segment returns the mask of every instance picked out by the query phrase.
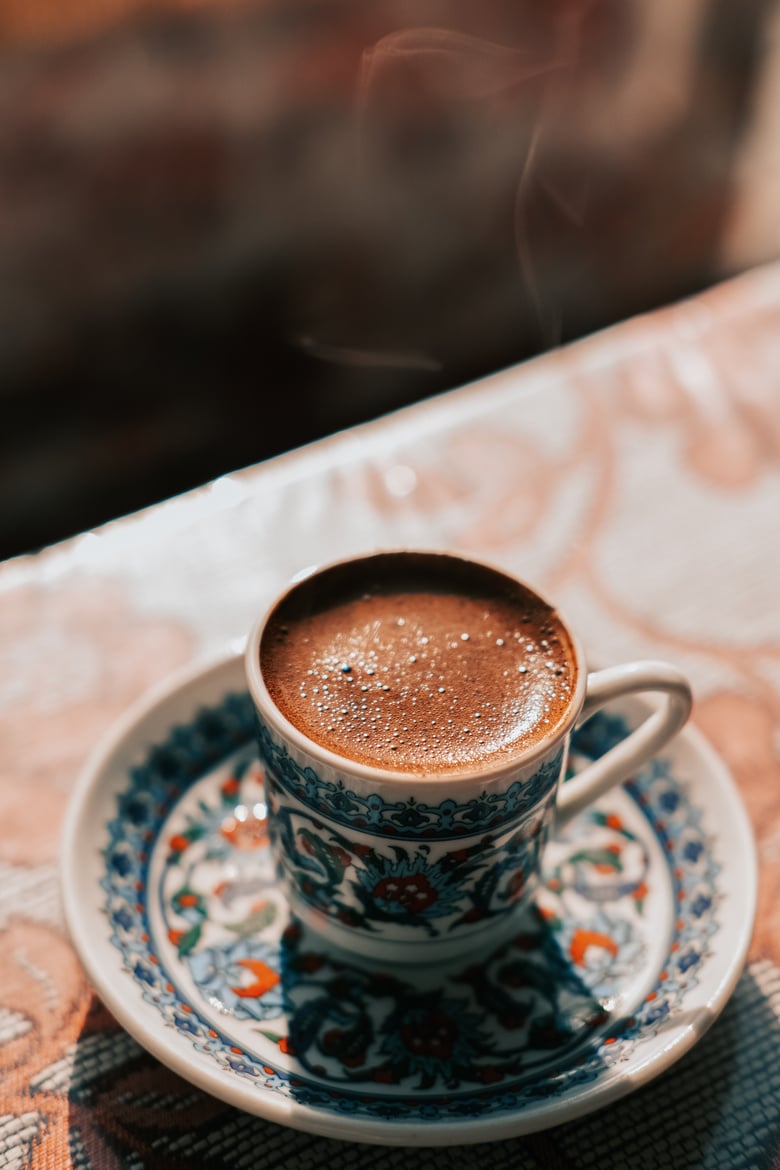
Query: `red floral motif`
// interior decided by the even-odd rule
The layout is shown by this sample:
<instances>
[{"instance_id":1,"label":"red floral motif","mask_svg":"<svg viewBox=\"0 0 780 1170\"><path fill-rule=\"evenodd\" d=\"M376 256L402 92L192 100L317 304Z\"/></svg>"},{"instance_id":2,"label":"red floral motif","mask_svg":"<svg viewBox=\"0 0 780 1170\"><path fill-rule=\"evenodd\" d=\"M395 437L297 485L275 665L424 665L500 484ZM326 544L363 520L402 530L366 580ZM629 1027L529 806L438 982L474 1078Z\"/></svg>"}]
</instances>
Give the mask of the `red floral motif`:
<instances>
[{"instance_id":1,"label":"red floral motif","mask_svg":"<svg viewBox=\"0 0 780 1170\"><path fill-rule=\"evenodd\" d=\"M305 833L300 833L299 838L300 848L312 857L317 857L320 852L324 850L343 867L345 868L349 865L351 860L349 855L343 847L320 841L315 842L310 836Z\"/></svg>"},{"instance_id":2,"label":"red floral motif","mask_svg":"<svg viewBox=\"0 0 780 1170\"><path fill-rule=\"evenodd\" d=\"M343 924L352 927L356 927L362 924L361 916L354 909L344 906L339 908L336 914L336 918Z\"/></svg>"},{"instance_id":3,"label":"red floral motif","mask_svg":"<svg viewBox=\"0 0 780 1170\"><path fill-rule=\"evenodd\" d=\"M260 998L279 984L279 976L277 972L260 960L247 958L238 960L235 965L250 972L251 980L248 984L232 986L231 990L240 998Z\"/></svg>"},{"instance_id":4,"label":"red floral motif","mask_svg":"<svg viewBox=\"0 0 780 1170\"><path fill-rule=\"evenodd\" d=\"M344 1029L333 1028L325 1032L321 1040L322 1050L327 1054L337 1055L342 1065L348 1068L357 1068L366 1063L366 1050L362 1049L356 1052L348 1052L342 1051L344 1045L350 1041L350 1033Z\"/></svg>"},{"instance_id":5,"label":"red floral motif","mask_svg":"<svg viewBox=\"0 0 780 1170\"><path fill-rule=\"evenodd\" d=\"M400 1028L400 1038L405 1048L416 1057L429 1057L442 1062L451 1059L458 1034L457 1022L445 1012L439 1010L432 1012L422 1019L417 1016L411 1021Z\"/></svg>"},{"instance_id":6,"label":"red floral motif","mask_svg":"<svg viewBox=\"0 0 780 1170\"><path fill-rule=\"evenodd\" d=\"M619 865L619 860L622 850L620 846L616 844L609 844L604 847L604 853L609 855L613 860L599 862L595 860L592 864L595 871L600 874L606 875L610 875L614 874Z\"/></svg>"},{"instance_id":7,"label":"red floral motif","mask_svg":"<svg viewBox=\"0 0 780 1170\"><path fill-rule=\"evenodd\" d=\"M399 903L406 910L413 913L425 911L438 900L438 892L423 873L417 873L408 875L385 877L374 886L373 895L379 901Z\"/></svg>"},{"instance_id":8,"label":"red floral motif","mask_svg":"<svg viewBox=\"0 0 780 1170\"><path fill-rule=\"evenodd\" d=\"M224 797L236 796L240 788L240 782L237 777L228 777L220 787L220 791Z\"/></svg>"},{"instance_id":9,"label":"red floral motif","mask_svg":"<svg viewBox=\"0 0 780 1170\"><path fill-rule=\"evenodd\" d=\"M585 966L586 962L585 956L587 951L590 947L600 948L608 951L613 957L617 955L618 949L617 943L608 934L579 928L574 933L569 948L570 955L574 963L580 966Z\"/></svg>"},{"instance_id":10,"label":"red floral motif","mask_svg":"<svg viewBox=\"0 0 780 1170\"><path fill-rule=\"evenodd\" d=\"M255 850L265 847L268 843L268 836L267 819L250 815L242 819L234 816L225 817L220 830L222 835L231 845L240 850L245 851Z\"/></svg>"},{"instance_id":11,"label":"red floral motif","mask_svg":"<svg viewBox=\"0 0 780 1170\"><path fill-rule=\"evenodd\" d=\"M509 900L514 902L520 900L525 891L526 885L525 873L522 869L518 869L512 875L507 885L506 891L506 895Z\"/></svg>"}]
</instances>

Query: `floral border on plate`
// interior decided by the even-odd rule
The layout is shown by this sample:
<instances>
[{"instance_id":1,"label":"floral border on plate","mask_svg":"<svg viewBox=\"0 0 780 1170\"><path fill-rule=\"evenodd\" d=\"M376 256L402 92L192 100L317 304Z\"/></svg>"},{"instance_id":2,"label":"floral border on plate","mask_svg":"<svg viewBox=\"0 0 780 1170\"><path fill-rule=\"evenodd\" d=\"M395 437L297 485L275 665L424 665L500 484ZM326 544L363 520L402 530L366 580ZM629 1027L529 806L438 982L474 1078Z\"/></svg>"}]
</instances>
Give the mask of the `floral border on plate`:
<instances>
[{"instance_id":1,"label":"floral border on plate","mask_svg":"<svg viewBox=\"0 0 780 1170\"><path fill-rule=\"evenodd\" d=\"M655 834L668 863L675 906L671 945L656 983L631 1017L611 1022L606 1034L558 1069L538 1079L524 1078L480 1089L466 1096L429 1092L415 1099L362 1089L334 1088L239 1047L188 1003L176 986L174 975L149 948L148 877L153 845L173 806L188 786L252 741L255 731L254 710L247 694L232 692L216 705L200 708L189 722L173 727L165 740L151 748L144 762L130 769L126 788L118 796L116 814L106 826L109 840L103 852L105 868L101 883L105 894L104 909L111 927L110 941L121 953L123 965L165 1024L188 1036L195 1050L216 1063L224 1071L312 1108L393 1121L439 1121L451 1118L467 1119L516 1112L525 1104L555 1097L595 1080L617 1062L628 1060L638 1041L650 1038L672 1017L688 990L696 985L698 965L706 959L710 940L718 929L718 867L702 828L702 811L692 804L667 759L655 759L625 786ZM621 717L602 715L593 718L576 736L572 754L592 758L626 735L627 725Z\"/></svg>"}]
</instances>

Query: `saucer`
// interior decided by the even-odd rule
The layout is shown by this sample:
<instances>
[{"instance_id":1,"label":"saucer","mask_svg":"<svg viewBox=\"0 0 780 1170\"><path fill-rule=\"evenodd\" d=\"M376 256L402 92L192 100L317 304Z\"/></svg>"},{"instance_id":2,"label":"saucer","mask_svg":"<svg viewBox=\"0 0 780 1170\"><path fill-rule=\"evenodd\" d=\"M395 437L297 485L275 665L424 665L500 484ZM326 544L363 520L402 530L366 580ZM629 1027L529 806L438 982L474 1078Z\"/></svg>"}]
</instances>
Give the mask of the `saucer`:
<instances>
[{"instance_id":1,"label":"saucer","mask_svg":"<svg viewBox=\"0 0 780 1170\"><path fill-rule=\"evenodd\" d=\"M628 783L593 805L547 846L541 886L534 903L518 917L516 936L493 952L438 965L382 967L332 949L289 915L269 857L263 779L253 743L254 716L239 659L231 658L176 679L134 710L99 748L80 780L66 819L62 857L63 897L70 933L90 978L109 1009L141 1045L184 1078L230 1104L275 1122L343 1140L430 1146L502 1139L560 1124L604 1106L653 1079L692 1047L724 1007L742 969L751 933L756 897L756 855L747 817L723 763L692 727ZM574 736L570 772L608 748L647 712L641 700L627 700L594 717Z\"/></svg>"}]
</instances>

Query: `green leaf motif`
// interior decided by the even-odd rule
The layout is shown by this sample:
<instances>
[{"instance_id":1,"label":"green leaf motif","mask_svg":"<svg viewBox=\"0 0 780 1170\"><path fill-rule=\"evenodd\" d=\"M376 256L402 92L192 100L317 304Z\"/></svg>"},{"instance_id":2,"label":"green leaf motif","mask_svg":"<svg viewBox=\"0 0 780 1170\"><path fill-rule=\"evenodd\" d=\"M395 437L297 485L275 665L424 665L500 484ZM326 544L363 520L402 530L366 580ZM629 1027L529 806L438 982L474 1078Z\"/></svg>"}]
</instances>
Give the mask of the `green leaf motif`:
<instances>
[{"instance_id":1,"label":"green leaf motif","mask_svg":"<svg viewBox=\"0 0 780 1170\"><path fill-rule=\"evenodd\" d=\"M189 954L197 944L201 935L201 924L197 923L184 933L178 942L177 953L180 959Z\"/></svg>"},{"instance_id":2,"label":"green leaf motif","mask_svg":"<svg viewBox=\"0 0 780 1170\"><path fill-rule=\"evenodd\" d=\"M334 847L307 829L300 829L299 834L301 841L307 847L307 851L321 863L327 874L329 881L337 883L342 879L345 868L344 862Z\"/></svg>"},{"instance_id":3,"label":"green leaf motif","mask_svg":"<svg viewBox=\"0 0 780 1170\"><path fill-rule=\"evenodd\" d=\"M273 902L264 902L255 907L247 917L237 922L226 924L227 929L241 936L247 936L261 931L273 923L277 914L277 908Z\"/></svg>"},{"instance_id":4,"label":"green leaf motif","mask_svg":"<svg viewBox=\"0 0 780 1170\"><path fill-rule=\"evenodd\" d=\"M203 896L185 884L172 895L172 906L177 914L182 914L186 917L196 914L204 918L208 916Z\"/></svg>"},{"instance_id":5,"label":"green leaf motif","mask_svg":"<svg viewBox=\"0 0 780 1170\"><path fill-rule=\"evenodd\" d=\"M596 866L605 866L617 872L623 872L623 865L620 854L607 849L592 848L580 850L571 856L569 860L573 863L584 862Z\"/></svg>"}]
</instances>

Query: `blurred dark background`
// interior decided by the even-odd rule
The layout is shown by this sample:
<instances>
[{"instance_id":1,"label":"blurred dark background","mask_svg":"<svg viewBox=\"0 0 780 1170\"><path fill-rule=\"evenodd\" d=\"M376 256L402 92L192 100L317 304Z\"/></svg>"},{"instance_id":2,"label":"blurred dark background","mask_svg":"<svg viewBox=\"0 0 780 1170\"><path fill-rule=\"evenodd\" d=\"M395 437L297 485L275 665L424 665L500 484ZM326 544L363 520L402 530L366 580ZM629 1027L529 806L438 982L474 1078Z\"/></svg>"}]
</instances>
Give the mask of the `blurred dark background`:
<instances>
[{"instance_id":1,"label":"blurred dark background","mask_svg":"<svg viewBox=\"0 0 780 1170\"><path fill-rule=\"evenodd\" d=\"M27 551L335 430L453 386L696 290L778 252L778 143L771 110L780 118L778 0L264 0L145 3L141 0L5 0L0 16L0 557Z\"/></svg>"}]
</instances>

